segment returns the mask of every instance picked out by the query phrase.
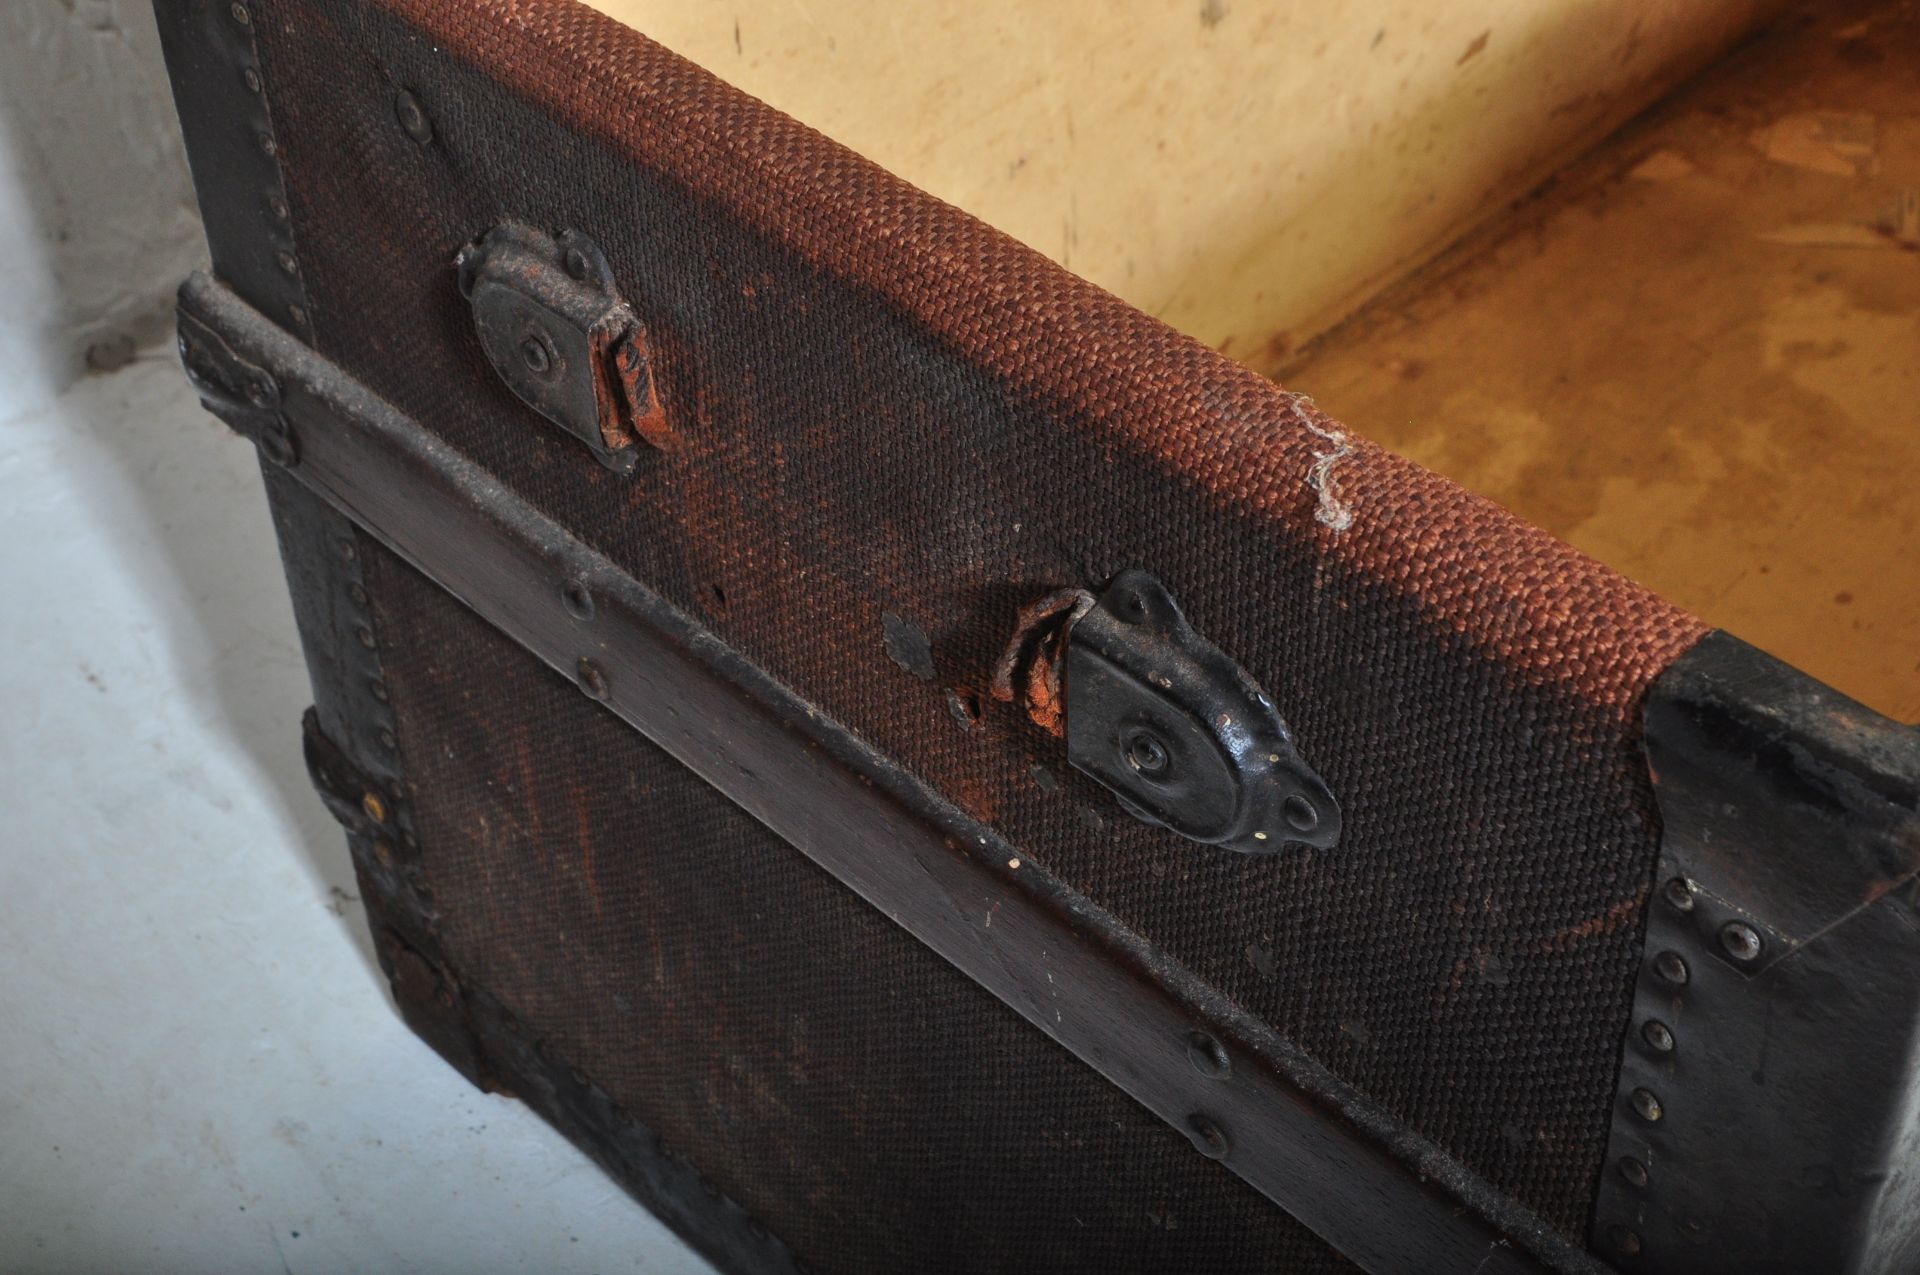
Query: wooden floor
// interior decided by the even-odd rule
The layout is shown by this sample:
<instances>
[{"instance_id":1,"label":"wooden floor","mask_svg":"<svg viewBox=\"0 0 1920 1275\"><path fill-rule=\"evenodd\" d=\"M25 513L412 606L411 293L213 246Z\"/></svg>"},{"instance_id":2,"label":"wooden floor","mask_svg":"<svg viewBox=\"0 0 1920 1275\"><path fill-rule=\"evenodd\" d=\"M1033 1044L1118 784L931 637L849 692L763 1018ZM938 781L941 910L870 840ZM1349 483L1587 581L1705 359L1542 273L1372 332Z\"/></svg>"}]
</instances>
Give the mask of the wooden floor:
<instances>
[{"instance_id":1,"label":"wooden floor","mask_svg":"<svg viewBox=\"0 0 1920 1275\"><path fill-rule=\"evenodd\" d=\"M1288 366L1270 370L1366 435L1478 490L1701 615L1902 721L1920 720L1920 152L1920 6L1900 3L1794 24L1737 54L1578 165L1546 196L1374 304Z\"/></svg>"}]
</instances>

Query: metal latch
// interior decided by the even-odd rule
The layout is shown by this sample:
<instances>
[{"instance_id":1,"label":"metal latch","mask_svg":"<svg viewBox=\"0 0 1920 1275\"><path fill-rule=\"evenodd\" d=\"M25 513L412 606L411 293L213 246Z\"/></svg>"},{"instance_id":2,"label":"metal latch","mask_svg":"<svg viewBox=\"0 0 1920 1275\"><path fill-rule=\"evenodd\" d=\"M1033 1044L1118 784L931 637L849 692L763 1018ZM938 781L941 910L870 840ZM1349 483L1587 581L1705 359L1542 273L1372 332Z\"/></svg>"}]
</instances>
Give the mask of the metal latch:
<instances>
[{"instance_id":1,"label":"metal latch","mask_svg":"<svg viewBox=\"0 0 1920 1275\"><path fill-rule=\"evenodd\" d=\"M281 466L296 465L299 453L284 406L282 386L268 370L236 353L220 334L182 307L178 312L177 348L188 378L206 408L256 445L267 459Z\"/></svg>"},{"instance_id":2,"label":"metal latch","mask_svg":"<svg viewBox=\"0 0 1920 1275\"><path fill-rule=\"evenodd\" d=\"M605 256L588 237L572 229L555 236L522 224L505 222L462 250L458 258L460 288L471 304L476 333L496 373L523 402L585 443L605 465L625 475L638 459L634 444L641 439L657 447L665 447L671 432L654 390L643 327L632 308L621 299Z\"/></svg>"},{"instance_id":3,"label":"metal latch","mask_svg":"<svg viewBox=\"0 0 1920 1275\"><path fill-rule=\"evenodd\" d=\"M1070 764L1113 791L1130 814L1189 838L1246 853L1272 853L1289 842L1330 849L1340 836L1341 813L1330 789L1301 757L1273 701L1241 667L1193 630L1162 583L1145 572L1131 569L1116 576L1091 607L1073 623L1068 640L1065 686L1065 734Z\"/></svg>"}]
</instances>

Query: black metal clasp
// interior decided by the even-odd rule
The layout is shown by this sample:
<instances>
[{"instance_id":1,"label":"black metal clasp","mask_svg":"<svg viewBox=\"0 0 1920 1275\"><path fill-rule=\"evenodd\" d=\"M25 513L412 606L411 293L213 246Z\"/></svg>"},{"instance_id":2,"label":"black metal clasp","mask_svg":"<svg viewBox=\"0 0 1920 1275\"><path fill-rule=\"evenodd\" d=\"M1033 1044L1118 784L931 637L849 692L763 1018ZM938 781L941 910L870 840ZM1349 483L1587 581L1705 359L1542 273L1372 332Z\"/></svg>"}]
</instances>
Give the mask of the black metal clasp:
<instances>
[{"instance_id":1,"label":"black metal clasp","mask_svg":"<svg viewBox=\"0 0 1920 1275\"><path fill-rule=\"evenodd\" d=\"M636 461L636 440L665 447L671 432L654 390L644 327L619 293L606 258L589 238L575 230L552 235L525 225L506 222L463 249L458 258L460 286L471 305L475 329L486 356L505 384L526 404L585 443L604 464L620 473L630 473Z\"/></svg>"},{"instance_id":2,"label":"black metal clasp","mask_svg":"<svg viewBox=\"0 0 1920 1275\"><path fill-rule=\"evenodd\" d=\"M1303 760L1273 702L1242 668L1194 631L1165 587L1147 572L1132 570L1120 573L1071 629L1066 665L1065 732L1070 764L1112 790L1132 815L1194 840L1246 853L1271 853L1292 842L1327 850L1338 842L1342 817L1331 790Z\"/></svg>"},{"instance_id":3,"label":"black metal clasp","mask_svg":"<svg viewBox=\"0 0 1920 1275\"><path fill-rule=\"evenodd\" d=\"M277 465L292 466L299 461L291 424L283 409L283 388L270 371L238 355L218 333L182 307L177 312L177 349L188 378L206 408L258 447L262 455Z\"/></svg>"}]
</instances>

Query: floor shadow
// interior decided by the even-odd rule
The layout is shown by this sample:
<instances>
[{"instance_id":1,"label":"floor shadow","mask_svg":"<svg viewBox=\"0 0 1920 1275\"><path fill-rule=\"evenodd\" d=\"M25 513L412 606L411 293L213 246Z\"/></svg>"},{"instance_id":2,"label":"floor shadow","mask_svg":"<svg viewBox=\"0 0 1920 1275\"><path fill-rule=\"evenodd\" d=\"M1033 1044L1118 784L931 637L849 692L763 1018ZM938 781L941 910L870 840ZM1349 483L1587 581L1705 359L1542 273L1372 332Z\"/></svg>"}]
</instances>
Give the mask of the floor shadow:
<instances>
[{"instance_id":1,"label":"floor shadow","mask_svg":"<svg viewBox=\"0 0 1920 1275\"><path fill-rule=\"evenodd\" d=\"M374 965L345 840L310 788L300 749L300 714L311 698L253 450L198 407L169 344L173 288L206 256L149 0L13 0L0 8L0 230L17 249L0 268L0 421L27 413L59 419L83 437L61 461L73 467L86 516L124 546L160 618L171 672L200 719L247 754L284 817L273 833L291 828L316 885L372 971Z\"/></svg>"},{"instance_id":2,"label":"floor shadow","mask_svg":"<svg viewBox=\"0 0 1920 1275\"><path fill-rule=\"evenodd\" d=\"M312 696L254 449L201 408L168 346L142 350L130 365L75 386L57 406L93 446L76 447L72 464L91 509L83 515L126 547L150 592L149 612L161 618L168 666L179 693L187 697L204 729L230 740L249 760L260 783L270 788L278 818L262 833L293 838L323 905L336 914L371 976L378 974L346 840L310 785L301 746L301 715Z\"/></svg>"}]
</instances>

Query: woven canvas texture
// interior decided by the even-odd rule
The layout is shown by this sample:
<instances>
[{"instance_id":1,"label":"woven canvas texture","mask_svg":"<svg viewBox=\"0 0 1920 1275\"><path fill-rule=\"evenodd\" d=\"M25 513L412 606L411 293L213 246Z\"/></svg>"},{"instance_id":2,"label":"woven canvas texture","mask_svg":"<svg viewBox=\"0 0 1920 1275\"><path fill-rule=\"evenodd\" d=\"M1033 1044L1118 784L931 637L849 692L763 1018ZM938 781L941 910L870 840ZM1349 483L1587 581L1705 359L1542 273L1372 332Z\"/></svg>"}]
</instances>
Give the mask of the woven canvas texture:
<instances>
[{"instance_id":1,"label":"woven canvas texture","mask_svg":"<svg viewBox=\"0 0 1920 1275\"><path fill-rule=\"evenodd\" d=\"M1196 1156L1189 1143L656 748L388 553L372 551L367 563L417 826L430 861L441 940L463 976L488 988L523 1022L539 1025L543 1051L586 1074L821 1271L1330 1271L1355 1269L1220 1165Z\"/></svg>"},{"instance_id":2,"label":"woven canvas texture","mask_svg":"<svg viewBox=\"0 0 1920 1275\"><path fill-rule=\"evenodd\" d=\"M1647 684L1703 631L1696 621L1495 507L1342 431L1311 405L1199 346L585 8L552 0L259 0L256 24L320 349L845 725L909 768L1572 1238L1582 1233L1601 1157L1657 829L1637 722ZM1345 839L1336 851L1242 858L1139 825L1066 766L1061 742L983 692L1021 604L1063 585L1095 585L1127 566L1159 575L1198 628L1266 686L1344 807ZM506 219L590 234L649 329L655 379L678 442L621 479L515 400L484 363L452 265L460 246ZM591 820L545 821L527 850L553 874L577 873ZM889 611L928 635L936 677L923 681L887 658L882 616ZM549 896L522 880L483 899L493 918L474 945L534 918ZM1351 523L1329 526L1309 476L1318 457L1345 445L1331 477ZM434 140L417 143L394 119L402 87L425 105ZM631 977L553 956L560 981ZM517 745L536 754L566 742L559 724ZM435 723L422 716L412 756L432 756ZM546 1030L579 1030L555 1002ZM533 729L503 706L496 729ZM742 890L743 914L774 904Z\"/></svg>"}]
</instances>

